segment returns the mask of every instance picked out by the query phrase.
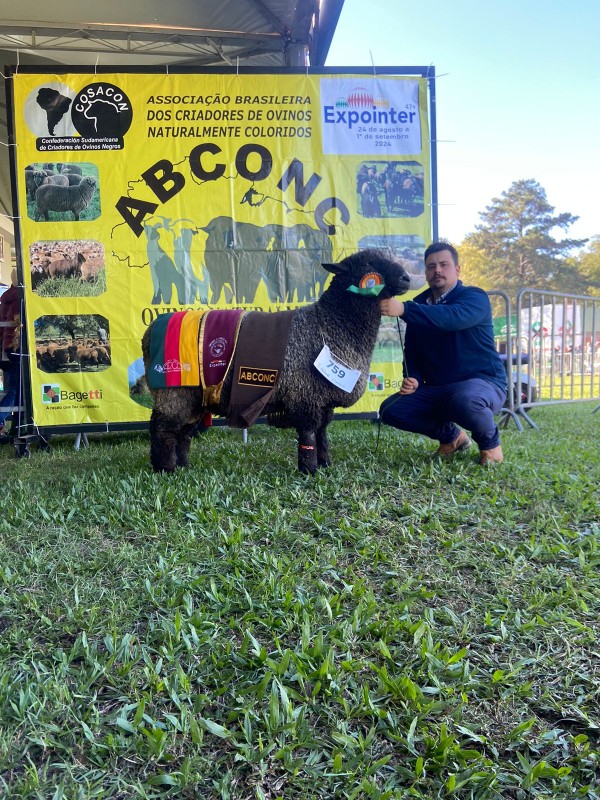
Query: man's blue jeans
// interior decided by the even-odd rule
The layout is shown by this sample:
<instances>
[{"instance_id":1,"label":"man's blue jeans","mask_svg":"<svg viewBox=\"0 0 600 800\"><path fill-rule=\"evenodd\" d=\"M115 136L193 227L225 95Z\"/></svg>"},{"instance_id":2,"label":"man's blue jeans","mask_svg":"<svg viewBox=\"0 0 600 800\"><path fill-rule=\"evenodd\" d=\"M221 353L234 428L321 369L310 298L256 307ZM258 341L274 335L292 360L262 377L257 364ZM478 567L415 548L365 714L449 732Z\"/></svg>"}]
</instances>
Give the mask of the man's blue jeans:
<instances>
[{"instance_id":1,"label":"man's blue jeans","mask_svg":"<svg viewBox=\"0 0 600 800\"><path fill-rule=\"evenodd\" d=\"M500 444L499 430L494 418L505 404L506 393L494 383L478 378L440 386L423 385L410 395L395 394L385 400L380 407L380 417L382 422L402 430L421 434L445 444L453 441L459 434L459 426L469 431L480 450L490 450Z\"/></svg>"}]
</instances>

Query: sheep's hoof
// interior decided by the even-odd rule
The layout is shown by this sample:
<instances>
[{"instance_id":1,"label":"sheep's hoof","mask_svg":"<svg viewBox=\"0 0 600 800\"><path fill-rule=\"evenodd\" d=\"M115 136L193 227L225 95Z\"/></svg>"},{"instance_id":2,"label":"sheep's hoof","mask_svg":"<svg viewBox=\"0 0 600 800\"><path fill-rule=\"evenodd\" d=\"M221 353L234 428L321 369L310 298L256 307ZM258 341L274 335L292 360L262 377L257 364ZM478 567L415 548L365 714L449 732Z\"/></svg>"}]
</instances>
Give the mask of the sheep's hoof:
<instances>
[{"instance_id":1,"label":"sheep's hoof","mask_svg":"<svg viewBox=\"0 0 600 800\"><path fill-rule=\"evenodd\" d=\"M307 475L313 476L315 475L317 470L316 468L312 469L307 466L308 465L302 464L298 467L300 473Z\"/></svg>"}]
</instances>

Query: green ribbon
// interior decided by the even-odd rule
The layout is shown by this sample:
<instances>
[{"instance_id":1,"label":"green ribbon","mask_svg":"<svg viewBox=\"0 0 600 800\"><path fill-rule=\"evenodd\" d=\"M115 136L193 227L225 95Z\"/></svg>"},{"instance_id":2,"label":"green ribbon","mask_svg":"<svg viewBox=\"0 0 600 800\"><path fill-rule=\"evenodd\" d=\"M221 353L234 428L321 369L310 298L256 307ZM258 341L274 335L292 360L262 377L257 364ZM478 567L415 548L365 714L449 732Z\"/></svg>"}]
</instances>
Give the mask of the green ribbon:
<instances>
[{"instance_id":1,"label":"green ribbon","mask_svg":"<svg viewBox=\"0 0 600 800\"><path fill-rule=\"evenodd\" d=\"M347 290L354 293L365 296L378 296L384 288L384 284L381 284L370 287L361 288L354 285L349 286Z\"/></svg>"}]
</instances>

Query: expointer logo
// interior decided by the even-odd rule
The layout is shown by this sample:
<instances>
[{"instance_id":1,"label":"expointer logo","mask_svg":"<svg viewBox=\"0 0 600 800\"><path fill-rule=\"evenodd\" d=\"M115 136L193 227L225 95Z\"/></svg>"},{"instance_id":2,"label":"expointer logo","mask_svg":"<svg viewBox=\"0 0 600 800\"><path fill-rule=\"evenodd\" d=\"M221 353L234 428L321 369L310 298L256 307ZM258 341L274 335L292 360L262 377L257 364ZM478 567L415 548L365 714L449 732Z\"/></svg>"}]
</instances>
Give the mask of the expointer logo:
<instances>
[{"instance_id":1,"label":"expointer logo","mask_svg":"<svg viewBox=\"0 0 600 800\"><path fill-rule=\"evenodd\" d=\"M369 110L349 110L349 104L336 101L336 107L326 106L324 110L324 124L331 123L344 126L349 130L366 125L383 127L385 131L393 132L399 130L401 125L413 124L418 117L417 111L409 110L403 110L399 111L393 107L382 110L371 102ZM378 130L374 126L371 131Z\"/></svg>"},{"instance_id":2,"label":"expointer logo","mask_svg":"<svg viewBox=\"0 0 600 800\"><path fill-rule=\"evenodd\" d=\"M377 154L381 156L420 155L422 147L421 124L419 108L419 81L414 79L364 78L358 84L355 78L321 78L320 85L320 97L322 121L323 153L334 155L354 154L361 155Z\"/></svg>"}]
</instances>

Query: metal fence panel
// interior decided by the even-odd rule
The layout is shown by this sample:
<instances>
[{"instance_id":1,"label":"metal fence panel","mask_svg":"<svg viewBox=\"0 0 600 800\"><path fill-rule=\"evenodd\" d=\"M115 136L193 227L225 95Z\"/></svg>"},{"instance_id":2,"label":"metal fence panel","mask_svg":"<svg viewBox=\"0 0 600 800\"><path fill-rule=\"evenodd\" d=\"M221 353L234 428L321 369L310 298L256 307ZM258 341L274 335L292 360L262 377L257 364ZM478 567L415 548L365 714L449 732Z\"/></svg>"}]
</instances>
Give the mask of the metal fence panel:
<instances>
[{"instance_id":1,"label":"metal fence panel","mask_svg":"<svg viewBox=\"0 0 600 800\"><path fill-rule=\"evenodd\" d=\"M524 369L529 376L525 391L515 405L516 412L524 417L532 427L536 427L526 412L535 406L595 400L600 402L600 298L531 289L525 288L518 293L516 308L516 369L520 374Z\"/></svg>"},{"instance_id":2,"label":"metal fence panel","mask_svg":"<svg viewBox=\"0 0 600 800\"><path fill-rule=\"evenodd\" d=\"M501 411L501 425L505 426L512 419L519 430L522 430L522 425L516 413L516 409L521 383L520 375L516 370L517 329L513 324L513 319L511 303L509 297L505 292L498 290L492 290L487 292L492 308L492 313L495 320L501 320L505 322L495 334L496 343L501 355L505 357L508 389L505 407Z\"/></svg>"}]
</instances>

